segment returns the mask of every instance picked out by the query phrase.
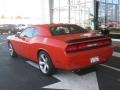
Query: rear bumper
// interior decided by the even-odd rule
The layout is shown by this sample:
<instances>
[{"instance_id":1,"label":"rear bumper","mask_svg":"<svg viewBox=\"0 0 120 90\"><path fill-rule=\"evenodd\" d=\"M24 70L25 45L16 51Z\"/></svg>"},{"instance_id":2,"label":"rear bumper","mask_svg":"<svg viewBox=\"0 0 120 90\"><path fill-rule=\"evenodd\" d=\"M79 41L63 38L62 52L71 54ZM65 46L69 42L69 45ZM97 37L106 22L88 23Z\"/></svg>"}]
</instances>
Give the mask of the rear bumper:
<instances>
[{"instance_id":1,"label":"rear bumper","mask_svg":"<svg viewBox=\"0 0 120 90\"><path fill-rule=\"evenodd\" d=\"M108 47L104 47L92 50L77 52L78 53L65 54L63 58L65 59L60 61L62 62L60 63L58 68L61 69L68 70L72 70L77 69L84 68L98 64L103 63L109 60L109 59L112 55L113 51L113 47L111 46L106 46ZM90 58L95 57L97 57L95 56L99 57L99 61L94 63L92 63L90 62Z\"/></svg>"}]
</instances>

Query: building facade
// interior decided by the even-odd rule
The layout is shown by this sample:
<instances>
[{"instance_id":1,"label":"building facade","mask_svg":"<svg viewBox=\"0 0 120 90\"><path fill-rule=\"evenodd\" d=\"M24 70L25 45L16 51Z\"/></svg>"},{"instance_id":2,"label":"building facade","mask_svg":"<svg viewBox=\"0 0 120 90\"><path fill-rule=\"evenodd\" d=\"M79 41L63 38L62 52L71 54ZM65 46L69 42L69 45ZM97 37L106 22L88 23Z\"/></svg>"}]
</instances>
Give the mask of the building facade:
<instances>
[{"instance_id":1,"label":"building facade","mask_svg":"<svg viewBox=\"0 0 120 90\"><path fill-rule=\"evenodd\" d=\"M74 23L80 25L84 27L89 27L93 28L100 25L104 25L108 26L110 25L114 27L120 27L120 0L54 0L53 3L54 1L53 8L53 21L51 22L56 23Z\"/></svg>"},{"instance_id":2,"label":"building facade","mask_svg":"<svg viewBox=\"0 0 120 90\"><path fill-rule=\"evenodd\" d=\"M99 9L99 23L106 25L106 26L111 25L114 27L120 27L120 0L100 0L100 2L99 6L100 4Z\"/></svg>"}]
</instances>

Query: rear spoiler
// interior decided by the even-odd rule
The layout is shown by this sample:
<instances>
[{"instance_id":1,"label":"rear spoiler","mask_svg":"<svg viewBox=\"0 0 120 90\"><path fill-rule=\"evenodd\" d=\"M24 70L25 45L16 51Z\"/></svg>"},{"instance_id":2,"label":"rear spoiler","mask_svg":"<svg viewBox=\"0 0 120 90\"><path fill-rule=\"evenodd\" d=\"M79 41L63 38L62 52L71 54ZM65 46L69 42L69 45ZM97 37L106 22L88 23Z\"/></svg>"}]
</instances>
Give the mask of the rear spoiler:
<instances>
[{"instance_id":1,"label":"rear spoiler","mask_svg":"<svg viewBox=\"0 0 120 90\"><path fill-rule=\"evenodd\" d=\"M98 39L103 38L108 38L105 36L99 36L95 37L92 37L86 38L74 39L66 41L68 43L78 42L88 40Z\"/></svg>"}]
</instances>

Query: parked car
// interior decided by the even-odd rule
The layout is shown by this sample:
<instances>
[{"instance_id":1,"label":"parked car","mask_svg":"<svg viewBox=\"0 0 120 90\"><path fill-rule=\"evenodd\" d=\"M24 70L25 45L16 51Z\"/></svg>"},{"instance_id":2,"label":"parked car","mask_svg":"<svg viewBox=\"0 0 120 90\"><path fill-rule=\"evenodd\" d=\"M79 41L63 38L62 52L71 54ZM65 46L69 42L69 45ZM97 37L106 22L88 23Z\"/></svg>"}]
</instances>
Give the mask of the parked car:
<instances>
[{"instance_id":1,"label":"parked car","mask_svg":"<svg viewBox=\"0 0 120 90\"><path fill-rule=\"evenodd\" d=\"M28 27L22 31L22 32L15 35L10 36L7 38L9 50L11 57L16 57L14 56L20 55L29 59L33 61L38 63L40 68L41 72L46 75L50 75L54 73L57 69L70 70L74 70L88 67L103 63L107 61L112 56L113 50L111 39L100 34L93 32L89 32L81 27L77 25L73 24L45 24L41 25L35 25Z\"/></svg>"}]
</instances>

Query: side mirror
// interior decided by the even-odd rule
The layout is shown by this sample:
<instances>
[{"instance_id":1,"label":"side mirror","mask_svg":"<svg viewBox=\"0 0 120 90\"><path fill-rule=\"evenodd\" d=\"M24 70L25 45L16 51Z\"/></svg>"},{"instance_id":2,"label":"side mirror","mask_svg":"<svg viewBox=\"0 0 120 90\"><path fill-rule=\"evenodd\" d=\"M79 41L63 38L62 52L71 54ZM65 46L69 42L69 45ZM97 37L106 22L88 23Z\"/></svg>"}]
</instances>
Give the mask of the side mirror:
<instances>
[{"instance_id":1,"label":"side mirror","mask_svg":"<svg viewBox=\"0 0 120 90\"><path fill-rule=\"evenodd\" d=\"M17 35L16 33L15 37L19 37L21 33L22 32L17 32Z\"/></svg>"}]
</instances>

